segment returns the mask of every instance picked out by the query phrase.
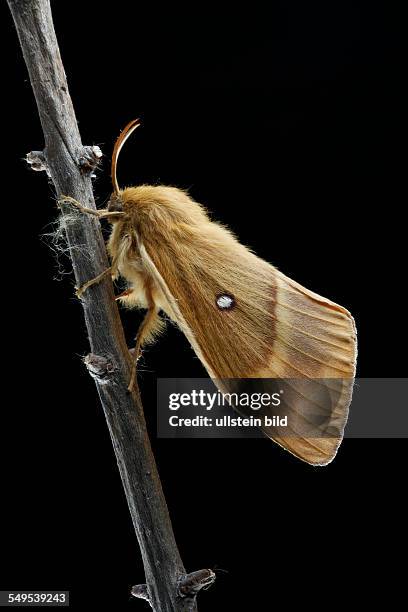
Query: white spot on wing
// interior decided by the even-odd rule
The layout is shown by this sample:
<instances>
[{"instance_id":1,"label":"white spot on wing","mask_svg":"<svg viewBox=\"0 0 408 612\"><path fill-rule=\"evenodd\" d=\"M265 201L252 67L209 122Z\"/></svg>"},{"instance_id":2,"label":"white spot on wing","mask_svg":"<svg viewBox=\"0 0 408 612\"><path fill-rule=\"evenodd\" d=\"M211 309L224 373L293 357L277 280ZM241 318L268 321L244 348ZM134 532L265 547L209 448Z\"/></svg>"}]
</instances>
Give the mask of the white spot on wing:
<instances>
[{"instance_id":1,"label":"white spot on wing","mask_svg":"<svg viewBox=\"0 0 408 612\"><path fill-rule=\"evenodd\" d=\"M234 300L232 296L226 294L222 294L217 297L216 302L217 306L221 309L225 310L226 309L231 309L234 304Z\"/></svg>"}]
</instances>

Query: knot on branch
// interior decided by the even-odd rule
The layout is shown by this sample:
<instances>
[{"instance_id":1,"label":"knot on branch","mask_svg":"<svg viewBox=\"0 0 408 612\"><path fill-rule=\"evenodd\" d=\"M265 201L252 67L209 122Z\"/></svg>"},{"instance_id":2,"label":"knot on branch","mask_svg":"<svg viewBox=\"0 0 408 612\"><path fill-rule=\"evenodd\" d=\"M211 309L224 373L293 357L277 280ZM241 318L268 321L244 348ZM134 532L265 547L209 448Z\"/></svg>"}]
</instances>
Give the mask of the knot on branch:
<instances>
[{"instance_id":1,"label":"knot on branch","mask_svg":"<svg viewBox=\"0 0 408 612\"><path fill-rule=\"evenodd\" d=\"M45 171L49 177L50 175L49 170L44 151L31 151L26 156L26 161L27 163L33 171Z\"/></svg>"},{"instance_id":2,"label":"knot on branch","mask_svg":"<svg viewBox=\"0 0 408 612\"><path fill-rule=\"evenodd\" d=\"M209 587L215 581L216 575L212 570L208 569L201 569L188 574L181 576L178 582L178 593L181 598L195 598L201 589Z\"/></svg>"},{"instance_id":3,"label":"knot on branch","mask_svg":"<svg viewBox=\"0 0 408 612\"><path fill-rule=\"evenodd\" d=\"M100 147L95 145L96 146L84 146L78 159L78 163L80 170L82 174L92 174L98 165L103 155Z\"/></svg>"},{"instance_id":4,"label":"knot on branch","mask_svg":"<svg viewBox=\"0 0 408 612\"><path fill-rule=\"evenodd\" d=\"M137 598L143 599L151 603L146 584L140 584L132 587L131 591L131 595Z\"/></svg>"},{"instance_id":5,"label":"knot on branch","mask_svg":"<svg viewBox=\"0 0 408 612\"><path fill-rule=\"evenodd\" d=\"M109 359L103 356L97 355L90 353L84 359L84 363L90 375L100 384L108 384L112 382L114 374L117 368L113 362Z\"/></svg>"}]
</instances>

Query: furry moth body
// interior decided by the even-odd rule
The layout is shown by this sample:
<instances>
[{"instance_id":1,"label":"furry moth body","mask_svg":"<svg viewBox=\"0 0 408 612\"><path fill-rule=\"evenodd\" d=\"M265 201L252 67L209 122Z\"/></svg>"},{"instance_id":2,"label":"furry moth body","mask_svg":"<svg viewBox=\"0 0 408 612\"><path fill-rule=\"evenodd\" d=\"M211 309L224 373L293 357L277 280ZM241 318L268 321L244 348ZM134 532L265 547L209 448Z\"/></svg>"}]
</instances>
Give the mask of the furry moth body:
<instances>
[{"instance_id":1,"label":"furry moth body","mask_svg":"<svg viewBox=\"0 0 408 612\"><path fill-rule=\"evenodd\" d=\"M121 299L128 306L148 309L138 333L136 344L137 349L154 339L163 327L160 311L165 312L182 330L211 377L215 380L249 378L315 379L339 380L341 388L334 410L338 429L334 437L272 436L276 441L299 458L314 465L324 465L332 460L341 441L350 403L355 372L356 350L356 335L353 317L346 309L306 289L286 276L242 245L226 227L210 220L204 208L183 191L172 187L143 185L120 190L116 177L117 157L124 143L139 123L135 120L127 126L116 143L112 160L112 177L114 190L108 205L113 226L107 247L115 267L114 273L127 279L130 288ZM302 403L293 395L289 409L298 418Z\"/></svg>"}]
</instances>

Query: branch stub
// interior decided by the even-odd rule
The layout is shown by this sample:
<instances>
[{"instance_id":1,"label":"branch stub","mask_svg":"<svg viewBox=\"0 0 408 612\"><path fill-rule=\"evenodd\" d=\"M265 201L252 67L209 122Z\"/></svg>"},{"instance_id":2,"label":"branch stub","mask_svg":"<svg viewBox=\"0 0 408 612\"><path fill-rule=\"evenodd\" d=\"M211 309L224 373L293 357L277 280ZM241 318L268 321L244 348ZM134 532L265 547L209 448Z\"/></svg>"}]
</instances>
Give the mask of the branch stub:
<instances>
[{"instance_id":1,"label":"branch stub","mask_svg":"<svg viewBox=\"0 0 408 612\"><path fill-rule=\"evenodd\" d=\"M99 146L96 145L92 146L84 146L78 159L78 163L80 170L82 174L89 174L93 177L93 172L96 168L101 160L103 156L102 152Z\"/></svg>"}]
</instances>

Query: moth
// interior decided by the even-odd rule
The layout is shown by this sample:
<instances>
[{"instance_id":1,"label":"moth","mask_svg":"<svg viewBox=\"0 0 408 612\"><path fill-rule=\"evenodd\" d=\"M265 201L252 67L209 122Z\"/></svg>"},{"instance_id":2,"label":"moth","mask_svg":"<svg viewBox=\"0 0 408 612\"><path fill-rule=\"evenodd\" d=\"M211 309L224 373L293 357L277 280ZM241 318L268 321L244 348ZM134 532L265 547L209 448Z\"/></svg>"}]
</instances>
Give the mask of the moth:
<instances>
[{"instance_id":1,"label":"moth","mask_svg":"<svg viewBox=\"0 0 408 612\"><path fill-rule=\"evenodd\" d=\"M129 287L119 298L129 307L147 309L138 331L134 358L138 358L141 348L154 340L163 328L162 312L178 325L185 335L210 376L222 388L227 380L276 379L289 381L285 407L295 424L290 436L265 429L265 433L297 457L313 465L325 465L333 459L341 442L351 400L356 362L356 331L353 317L345 308L301 286L241 244L228 228L210 219L204 207L192 199L187 192L174 187L142 185L120 189L117 178L117 161L124 143L140 124L137 119L126 126L115 143L111 168L113 191L106 210L92 211L76 203L82 210L110 220L112 228L107 247L113 264L107 273L125 278ZM319 425L313 435L295 432L303 432L301 425L308 422L307 413L311 405L318 406L322 394L330 398L330 429L326 429L326 435L320 435ZM313 381L318 393L308 391L301 381ZM80 293L103 278L104 273L82 286Z\"/></svg>"}]
</instances>

